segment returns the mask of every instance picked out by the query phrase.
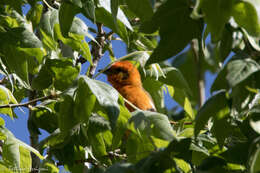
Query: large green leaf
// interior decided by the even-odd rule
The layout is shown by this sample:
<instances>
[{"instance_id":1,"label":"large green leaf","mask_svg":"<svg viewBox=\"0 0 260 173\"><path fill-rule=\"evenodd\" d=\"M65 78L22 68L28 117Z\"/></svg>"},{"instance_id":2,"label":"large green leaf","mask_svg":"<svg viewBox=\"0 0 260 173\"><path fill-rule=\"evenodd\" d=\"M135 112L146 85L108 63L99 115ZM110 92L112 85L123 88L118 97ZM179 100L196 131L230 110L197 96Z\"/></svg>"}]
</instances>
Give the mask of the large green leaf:
<instances>
[{"instance_id":1,"label":"large green leaf","mask_svg":"<svg viewBox=\"0 0 260 173\"><path fill-rule=\"evenodd\" d=\"M83 9L90 18L94 20L94 22L96 21L95 14L95 4L94 0L85 0L83 1L82 2L82 7Z\"/></svg>"},{"instance_id":2,"label":"large green leaf","mask_svg":"<svg viewBox=\"0 0 260 173\"><path fill-rule=\"evenodd\" d=\"M204 17L210 32L211 32L211 38L213 42L220 40L225 25L231 17L234 0L224 1L226 0L200 0L200 6L204 15Z\"/></svg>"},{"instance_id":3,"label":"large green leaf","mask_svg":"<svg viewBox=\"0 0 260 173\"><path fill-rule=\"evenodd\" d=\"M89 88L96 97L99 104L103 107L104 107L107 112L108 113L112 128L114 128L119 115L119 111L118 98L119 97L118 93L114 88L107 84L100 81L94 80L89 78L85 76L81 76L80 78L85 81Z\"/></svg>"},{"instance_id":4,"label":"large green leaf","mask_svg":"<svg viewBox=\"0 0 260 173\"><path fill-rule=\"evenodd\" d=\"M150 2L148 1L150 0L126 0L126 4L127 4L129 9L135 13L138 17L140 17L141 20L145 21L149 20L152 16L153 14L153 10Z\"/></svg>"},{"instance_id":5,"label":"large green leaf","mask_svg":"<svg viewBox=\"0 0 260 173\"><path fill-rule=\"evenodd\" d=\"M167 67L161 68L157 65L153 65L151 69L147 70L146 73L147 76L151 76L153 77L162 83L161 85L165 84L169 86L167 87L174 90L175 91L171 93L171 95L184 109L187 112L191 119L194 119L194 116L192 107L189 99L192 94L188 84L186 80L184 78L181 72L177 69L173 67ZM156 100L159 101L161 100Z\"/></svg>"},{"instance_id":6,"label":"large green leaf","mask_svg":"<svg viewBox=\"0 0 260 173\"><path fill-rule=\"evenodd\" d=\"M40 24L40 27L44 33L51 37L52 38L54 38L54 25L57 23L59 23L58 16L58 10L49 10L43 14Z\"/></svg>"},{"instance_id":7,"label":"large green leaf","mask_svg":"<svg viewBox=\"0 0 260 173\"><path fill-rule=\"evenodd\" d=\"M176 135L171 126L167 116L166 115L155 112L143 111L136 111L134 112L133 112L132 116L129 121L134 123L135 127L136 129L137 127L140 131L144 131L148 136L152 135L161 139L167 140L170 141L174 139L175 139Z\"/></svg>"},{"instance_id":8,"label":"large green leaf","mask_svg":"<svg viewBox=\"0 0 260 173\"><path fill-rule=\"evenodd\" d=\"M74 16L81 11L80 10L80 9L74 5L70 3L66 2L62 2L60 7L59 10L59 20L61 31L63 35L63 36L67 37L73 22Z\"/></svg>"},{"instance_id":9,"label":"large green leaf","mask_svg":"<svg viewBox=\"0 0 260 173\"><path fill-rule=\"evenodd\" d=\"M232 12L232 14L237 24L242 27L245 28L248 33L253 36L259 36L260 34L260 22L259 9L260 2L257 0L253 0L251 1L248 0L244 1L239 1L235 3Z\"/></svg>"},{"instance_id":10,"label":"large green leaf","mask_svg":"<svg viewBox=\"0 0 260 173\"><path fill-rule=\"evenodd\" d=\"M244 81L250 76L256 72L260 71L260 65L255 61L247 54L244 51L233 56L232 58L226 65L219 73L213 84L211 88L211 92L222 89L227 89L230 87L234 87Z\"/></svg>"},{"instance_id":11,"label":"large green leaf","mask_svg":"<svg viewBox=\"0 0 260 173\"><path fill-rule=\"evenodd\" d=\"M33 32L23 27L16 27L18 28L13 28L8 30L7 32L1 33L0 34L0 38L1 40L5 40L5 42L0 43L0 47L7 44L10 44L14 46L18 46L22 48L40 48L42 47L42 43L41 42Z\"/></svg>"},{"instance_id":12,"label":"large green leaf","mask_svg":"<svg viewBox=\"0 0 260 173\"><path fill-rule=\"evenodd\" d=\"M33 88L40 90L48 87L52 84L59 90L64 90L68 88L78 76L80 70L78 66L74 66L74 65L71 59L67 58L62 58L64 59L47 59L46 62L41 69L38 75L33 80L32 84Z\"/></svg>"},{"instance_id":13,"label":"large green leaf","mask_svg":"<svg viewBox=\"0 0 260 173\"><path fill-rule=\"evenodd\" d=\"M59 129L60 129L62 133L66 134L68 132L78 123L77 119L73 117L75 103L71 97L67 95L66 94L63 98L63 101L60 103L59 107L58 120Z\"/></svg>"},{"instance_id":14,"label":"large green leaf","mask_svg":"<svg viewBox=\"0 0 260 173\"><path fill-rule=\"evenodd\" d=\"M222 35L221 40L218 47L219 55L219 59L221 62L225 62L224 61L228 56L231 52L233 44L233 31L232 33L231 28L226 26L223 31Z\"/></svg>"},{"instance_id":15,"label":"large green leaf","mask_svg":"<svg viewBox=\"0 0 260 173\"><path fill-rule=\"evenodd\" d=\"M111 6L110 4L111 11L114 21L115 25L117 25L117 16L119 8L119 0L111 0Z\"/></svg>"},{"instance_id":16,"label":"large green leaf","mask_svg":"<svg viewBox=\"0 0 260 173\"><path fill-rule=\"evenodd\" d=\"M128 124L128 121L131 116L130 112L128 110L124 105L122 96L120 99L120 113L117 122L115 131L113 132L112 149L116 149L118 148L121 141L124 140L124 135L126 135L128 130L127 128Z\"/></svg>"},{"instance_id":17,"label":"large green leaf","mask_svg":"<svg viewBox=\"0 0 260 173\"><path fill-rule=\"evenodd\" d=\"M216 116L213 117L213 123L212 132L214 136L216 136L217 141L220 147L223 147L225 141L229 135L231 135L233 129L236 129L228 122L228 118L230 111L228 107L227 105L225 108L220 109Z\"/></svg>"},{"instance_id":18,"label":"large green leaf","mask_svg":"<svg viewBox=\"0 0 260 173\"><path fill-rule=\"evenodd\" d=\"M76 93L75 102L74 113L74 117L80 121L81 122L88 122L90 116L92 112L95 105L96 97L91 91L87 84L85 82L83 78L80 78L78 81L78 87Z\"/></svg>"},{"instance_id":19,"label":"large green leaf","mask_svg":"<svg viewBox=\"0 0 260 173\"><path fill-rule=\"evenodd\" d=\"M190 41L194 38L198 38L201 36L203 25L200 20L194 20L190 18L191 8L190 10L189 5L186 1L178 0L173 1L168 1L162 5L161 5L152 18L150 22L146 22L140 30L146 33L150 33L155 32L159 27L160 35L160 40L159 44L153 53L148 61L148 65L149 64L162 61L167 59L175 55L185 48Z\"/></svg>"},{"instance_id":20,"label":"large green leaf","mask_svg":"<svg viewBox=\"0 0 260 173\"><path fill-rule=\"evenodd\" d=\"M80 70L77 66L75 67L70 59L66 58L62 59L48 59L46 63L46 64L50 69L54 75L53 82L56 89L60 90L64 90L73 83L74 80L78 77Z\"/></svg>"},{"instance_id":21,"label":"large green leaf","mask_svg":"<svg viewBox=\"0 0 260 173\"><path fill-rule=\"evenodd\" d=\"M6 136L6 138L4 141L3 146L3 150L2 155L4 162L10 163L9 164L10 166L15 169L19 169L30 170L31 166L31 157L30 152L32 152L36 155L41 159L43 159L43 156L36 150L30 146L15 138L13 134L10 131L3 127L0 127L0 133Z\"/></svg>"},{"instance_id":22,"label":"large green leaf","mask_svg":"<svg viewBox=\"0 0 260 173\"><path fill-rule=\"evenodd\" d=\"M227 74L226 78L230 86L233 87L246 79L252 74L260 70L260 65L256 62L250 58L249 57L245 59L241 59L230 61L227 65Z\"/></svg>"},{"instance_id":23,"label":"large green leaf","mask_svg":"<svg viewBox=\"0 0 260 173\"><path fill-rule=\"evenodd\" d=\"M207 123L210 118L215 116L224 109L225 109L228 104L226 96L226 92L222 90L223 91L221 91L215 95L209 98L206 102L199 110L196 116L195 122L196 121L194 134L195 134L196 137L202 129L204 129Z\"/></svg>"}]
</instances>

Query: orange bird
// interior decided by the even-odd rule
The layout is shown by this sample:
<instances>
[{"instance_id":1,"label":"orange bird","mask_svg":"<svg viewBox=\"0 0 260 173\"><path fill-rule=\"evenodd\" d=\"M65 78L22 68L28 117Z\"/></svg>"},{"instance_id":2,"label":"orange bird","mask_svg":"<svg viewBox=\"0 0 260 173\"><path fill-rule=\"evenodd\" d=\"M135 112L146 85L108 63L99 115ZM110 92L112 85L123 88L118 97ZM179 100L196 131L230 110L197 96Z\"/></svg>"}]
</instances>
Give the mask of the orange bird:
<instances>
[{"instance_id":1,"label":"orange bird","mask_svg":"<svg viewBox=\"0 0 260 173\"><path fill-rule=\"evenodd\" d=\"M119 61L114 63L108 69L103 72L108 76L108 80L112 85L123 97L129 101L134 105L140 109L143 110L156 111L156 109L152 100L148 92L143 89L140 74L136 67L130 62L128 61ZM126 103L126 106L130 112L134 111L135 109L130 105Z\"/></svg>"}]
</instances>

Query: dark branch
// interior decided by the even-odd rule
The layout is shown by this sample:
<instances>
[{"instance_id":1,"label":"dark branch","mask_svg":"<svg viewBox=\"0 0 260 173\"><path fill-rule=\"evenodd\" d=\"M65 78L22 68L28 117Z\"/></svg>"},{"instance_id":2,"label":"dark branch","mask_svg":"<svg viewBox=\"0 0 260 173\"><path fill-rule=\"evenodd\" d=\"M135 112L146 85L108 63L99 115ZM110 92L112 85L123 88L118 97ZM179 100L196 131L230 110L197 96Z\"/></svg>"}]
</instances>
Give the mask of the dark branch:
<instances>
[{"instance_id":1,"label":"dark branch","mask_svg":"<svg viewBox=\"0 0 260 173\"><path fill-rule=\"evenodd\" d=\"M197 81L199 97L199 107L201 107L205 101L205 84L203 74L201 68L202 68L201 65L202 62L201 61L202 56L200 56L200 52L202 52L202 47L200 43L200 41L193 39L191 42L191 47L194 55L195 63L197 71Z\"/></svg>"},{"instance_id":2,"label":"dark branch","mask_svg":"<svg viewBox=\"0 0 260 173\"><path fill-rule=\"evenodd\" d=\"M37 103L39 101L43 101L49 99L53 99L57 98L57 95L50 95L43 97L34 99L24 103L14 104L12 104L0 105L0 108L7 108L22 107L29 107L29 105L33 105Z\"/></svg>"},{"instance_id":3,"label":"dark branch","mask_svg":"<svg viewBox=\"0 0 260 173\"><path fill-rule=\"evenodd\" d=\"M98 63L103 55L103 50L105 38L105 34L102 27L103 25L101 23L97 23L97 27L98 31L96 39L98 43L98 44L94 42L93 43L93 44L91 52L93 56L93 61L91 67L90 65L89 73L89 77L93 77L94 74L96 70Z\"/></svg>"}]
</instances>

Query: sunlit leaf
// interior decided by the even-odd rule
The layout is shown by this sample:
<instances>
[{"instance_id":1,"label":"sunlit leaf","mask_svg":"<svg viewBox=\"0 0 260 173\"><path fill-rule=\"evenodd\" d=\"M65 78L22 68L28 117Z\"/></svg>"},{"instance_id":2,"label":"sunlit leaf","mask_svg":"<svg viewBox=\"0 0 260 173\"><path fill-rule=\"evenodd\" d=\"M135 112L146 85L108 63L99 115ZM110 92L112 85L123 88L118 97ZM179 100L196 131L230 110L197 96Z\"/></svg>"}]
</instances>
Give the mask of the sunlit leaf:
<instances>
[{"instance_id":1,"label":"sunlit leaf","mask_svg":"<svg viewBox=\"0 0 260 173\"><path fill-rule=\"evenodd\" d=\"M148 134L146 135L152 135L159 138L170 141L175 138L176 134L175 133L170 125L170 123L166 115L155 112L143 111L135 111L132 115L130 122L133 122L135 126L135 128L137 128L142 131L144 131Z\"/></svg>"}]
</instances>

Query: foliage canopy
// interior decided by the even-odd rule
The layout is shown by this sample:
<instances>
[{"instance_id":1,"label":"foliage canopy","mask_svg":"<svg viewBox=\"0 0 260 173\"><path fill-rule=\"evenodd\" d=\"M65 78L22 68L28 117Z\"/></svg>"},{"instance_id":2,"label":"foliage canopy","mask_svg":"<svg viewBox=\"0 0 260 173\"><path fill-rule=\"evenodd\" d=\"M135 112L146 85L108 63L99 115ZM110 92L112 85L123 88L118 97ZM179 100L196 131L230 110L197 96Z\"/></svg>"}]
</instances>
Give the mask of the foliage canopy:
<instances>
[{"instance_id":1,"label":"foliage canopy","mask_svg":"<svg viewBox=\"0 0 260 173\"><path fill-rule=\"evenodd\" d=\"M0 118L1 159L0 170L6 172L27 172L40 170L44 172L59 172L59 166L63 166L70 172L137 172L176 172L180 173L197 172L217 173L222 172L246 172L255 173L260 172L260 58L260 0L88 0L0 0L0 71L1 75L0 96L0 114L5 114L12 118L20 118L13 111L14 107L24 106L29 109L28 126L32 141L30 146L17 139L5 126L4 120ZM111 63L120 60L130 60L137 65L142 76L144 88L151 94L158 112L153 112L137 110L131 114L124 105L125 100L112 86L95 79L101 73L96 71L96 67L105 52L109 53ZM204 98L205 75L208 71L217 75L211 89L212 96L205 102ZM127 55L119 58L114 56L113 39L127 45ZM180 106L177 111L165 109L164 96L167 91ZM47 131L50 136L38 142L39 128ZM89 27L77 14L81 14L95 24L96 28ZM86 74L81 74L84 62L89 64ZM29 10L25 15L22 9L25 5ZM28 102L20 102L26 98L30 98ZM42 161L34 163L38 158Z\"/></svg>"}]
</instances>

